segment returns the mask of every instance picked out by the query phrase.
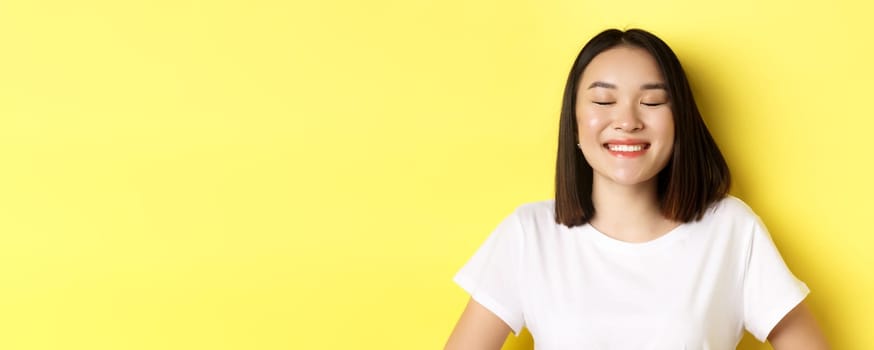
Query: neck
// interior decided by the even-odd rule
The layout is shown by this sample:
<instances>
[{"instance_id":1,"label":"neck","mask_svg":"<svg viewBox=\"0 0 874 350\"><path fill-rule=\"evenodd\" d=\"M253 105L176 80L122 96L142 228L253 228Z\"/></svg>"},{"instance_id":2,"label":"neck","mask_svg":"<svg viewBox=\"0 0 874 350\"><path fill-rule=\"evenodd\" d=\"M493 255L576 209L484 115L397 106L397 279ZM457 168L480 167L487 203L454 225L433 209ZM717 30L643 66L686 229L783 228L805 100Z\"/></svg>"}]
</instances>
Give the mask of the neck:
<instances>
[{"instance_id":1,"label":"neck","mask_svg":"<svg viewBox=\"0 0 874 350\"><path fill-rule=\"evenodd\" d=\"M596 177L593 183L592 198L596 214L589 223L603 233L616 239L631 242L644 242L657 238L677 226L678 224L667 219L662 215L657 195L656 179L654 178L644 183L632 185L623 185L608 181L601 181Z\"/></svg>"}]
</instances>

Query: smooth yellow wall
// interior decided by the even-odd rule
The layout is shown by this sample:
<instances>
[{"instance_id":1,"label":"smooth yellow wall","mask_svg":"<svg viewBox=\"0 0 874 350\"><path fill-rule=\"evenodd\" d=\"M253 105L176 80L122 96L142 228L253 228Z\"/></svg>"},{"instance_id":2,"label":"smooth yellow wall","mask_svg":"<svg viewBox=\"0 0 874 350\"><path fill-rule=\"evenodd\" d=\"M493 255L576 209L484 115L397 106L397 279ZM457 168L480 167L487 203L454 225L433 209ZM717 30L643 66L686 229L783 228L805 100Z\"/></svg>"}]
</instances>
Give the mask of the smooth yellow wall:
<instances>
[{"instance_id":1,"label":"smooth yellow wall","mask_svg":"<svg viewBox=\"0 0 874 350\"><path fill-rule=\"evenodd\" d=\"M689 73L701 107L735 174L733 193L747 201L765 220L791 269L814 290L808 299L836 349L874 349L874 288L871 227L874 66L872 7L861 1L774 2L628 1L241 1L4 1L0 2L0 314L0 349L440 349L468 297L450 279L503 217L520 203L550 198L560 96L565 76L576 53L586 40L606 27L644 27L663 37L678 52ZM531 349L530 335L511 340L504 349ZM741 349L765 349L747 337Z\"/></svg>"}]
</instances>

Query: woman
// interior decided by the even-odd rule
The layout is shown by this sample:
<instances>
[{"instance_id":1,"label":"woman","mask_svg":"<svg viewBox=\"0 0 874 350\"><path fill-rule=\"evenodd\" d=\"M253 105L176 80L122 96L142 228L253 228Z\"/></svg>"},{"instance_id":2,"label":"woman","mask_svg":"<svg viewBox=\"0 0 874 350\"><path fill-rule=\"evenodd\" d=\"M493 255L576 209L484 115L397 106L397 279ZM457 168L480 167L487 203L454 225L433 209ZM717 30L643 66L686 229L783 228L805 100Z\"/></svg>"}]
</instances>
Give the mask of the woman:
<instances>
[{"instance_id":1,"label":"woman","mask_svg":"<svg viewBox=\"0 0 874 350\"><path fill-rule=\"evenodd\" d=\"M827 344L804 300L809 291L806 285L792 276L759 219L741 200L728 195L729 169L699 114L682 67L672 50L660 39L644 30L612 30L599 33L582 49L571 70L565 90L560 123L555 199L521 206L505 219L453 279L472 296L448 341L446 349L500 349L510 330L518 335L523 326L529 328L538 349L735 349L745 328L761 341L769 340L775 349L825 349Z\"/></svg>"}]
</instances>

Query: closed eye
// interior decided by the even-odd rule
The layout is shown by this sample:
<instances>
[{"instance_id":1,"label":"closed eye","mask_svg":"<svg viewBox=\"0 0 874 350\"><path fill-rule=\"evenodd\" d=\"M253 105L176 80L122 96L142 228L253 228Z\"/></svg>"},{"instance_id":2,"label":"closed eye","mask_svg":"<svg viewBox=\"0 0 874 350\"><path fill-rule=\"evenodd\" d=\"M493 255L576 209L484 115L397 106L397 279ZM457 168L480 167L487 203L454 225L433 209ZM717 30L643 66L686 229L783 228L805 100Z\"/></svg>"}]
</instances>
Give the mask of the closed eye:
<instances>
[{"instance_id":1,"label":"closed eye","mask_svg":"<svg viewBox=\"0 0 874 350\"><path fill-rule=\"evenodd\" d=\"M666 104L663 102L651 103L647 103L641 102L641 104L646 106L653 107L662 105Z\"/></svg>"},{"instance_id":2,"label":"closed eye","mask_svg":"<svg viewBox=\"0 0 874 350\"><path fill-rule=\"evenodd\" d=\"M602 105L606 106L607 105L611 105L615 103L616 102L604 101L592 101L593 103L598 105Z\"/></svg>"}]
</instances>

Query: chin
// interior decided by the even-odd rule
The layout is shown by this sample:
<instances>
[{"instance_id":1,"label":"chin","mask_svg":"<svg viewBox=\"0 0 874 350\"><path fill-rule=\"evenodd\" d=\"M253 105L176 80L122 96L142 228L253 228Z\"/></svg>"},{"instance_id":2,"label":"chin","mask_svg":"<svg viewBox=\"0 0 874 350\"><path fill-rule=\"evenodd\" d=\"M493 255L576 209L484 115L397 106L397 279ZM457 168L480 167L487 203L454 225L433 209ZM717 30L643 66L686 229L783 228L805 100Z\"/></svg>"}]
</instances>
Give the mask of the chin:
<instances>
[{"instance_id":1,"label":"chin","mask_svg":"<svg viewBox=\"0 0 874 350\"><path fill-rule=\"evenodd\" d=\"M634 186L644 184L648 182L646 180L640 181L642 180L614 180L613 182L616 184L620 185L629 186Z\"/></svg>"},{"instance_id":2,"label":"chin","mask_svg":"<svg viewBox=\"0 0 874 350\"><path fill-rule=\"evenodd\" d=\"M656 176L648 177L624 176L615 176L610 178L610 181L616 184L621 185L628 186L632 186L655 183Z\"/></svg>"}]
</instances>

